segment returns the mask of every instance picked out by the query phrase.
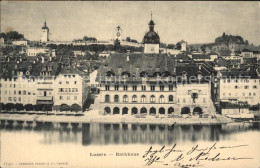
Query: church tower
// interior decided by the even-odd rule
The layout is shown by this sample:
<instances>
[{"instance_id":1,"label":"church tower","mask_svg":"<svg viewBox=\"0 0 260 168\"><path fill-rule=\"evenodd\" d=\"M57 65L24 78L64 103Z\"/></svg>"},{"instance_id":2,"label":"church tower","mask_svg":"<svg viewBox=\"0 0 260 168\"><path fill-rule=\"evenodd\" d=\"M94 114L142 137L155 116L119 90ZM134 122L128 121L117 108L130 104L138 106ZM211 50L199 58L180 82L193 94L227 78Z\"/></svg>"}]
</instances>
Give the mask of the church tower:
<instances>
[{"instance_id":1,"label":"church tower","mask_svg":"<svg viewBox=\"0 0 260 168\"><path fill-rule=\"evenodd\" d=\"M43 27L42 26L42 31L41 42L44 43L49 41L49 28L47 27L46 20Z\"/></svg>"},{"instance_id":2,"label":"church tower","mask_svg":"<svg viewBox=\"0 0 260 168\"><path fill-rule=\"evenodd\" d=\"M155 24L153 20L152 19L152 12L151 15L151 20L148 25L149 25L149 32L146 33L143 39L144 47L144 53L152 54L154 53L158 54L159 52L160 37L159 36L154 30L154 26Z\"/></svg>"}]
</instances>

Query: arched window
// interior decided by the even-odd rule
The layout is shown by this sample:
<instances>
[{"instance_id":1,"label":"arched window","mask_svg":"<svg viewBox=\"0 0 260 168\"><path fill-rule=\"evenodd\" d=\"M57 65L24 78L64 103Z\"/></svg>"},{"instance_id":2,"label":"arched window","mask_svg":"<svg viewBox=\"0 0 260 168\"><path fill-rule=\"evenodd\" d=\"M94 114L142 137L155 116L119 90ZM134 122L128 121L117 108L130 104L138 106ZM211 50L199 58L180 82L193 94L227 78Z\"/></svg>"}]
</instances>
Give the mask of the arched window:
<instances>
[{"instance_id":1,"label":"arched window","mask_svg":"<svg viewBox=\"0 0 260 168\"><path fill-rule=\"evenodd\" d=\"M105 95L105 102L110 102L110 96L109 95Z\"/></svg>"},{"instance_id":2,"label":"arched window","mask_svg":"<svg viewBox=\"0 0 260 168\"><path fill-rule=\"evenodd\" d=\"M134 95L132 97L132 102L137 102L137 97L138 96Z\"/></svg>"},{"instance_id":3,"label":"arched window","mask_svg":"<svg viewBox=\"0 0 260 168\"><path fill-rule=\"evenodd\" d=\"M162 94L159 99L159 103L164 103L165 101L164 96Z\"/></svg>"},{"instance_id":4,"label":"arched window","mask_svg":"<svg viewBox=\"0 0 260 168\"><path fill-rule=\"evenodd\" d=\"M173 96L171 95L169 95L169 102L173 102Z\"/></svg>"},{"instance_id":5,"label":"arched window","mask_svg":"<svg viewBox=\"0 0 260 168\"><path fill-rule=\"evenodd\" d=\"M125 95L123 97L123 102L128 102L128 97L129 96Z\"/></svg>"},{"instance_id":6,"label":"arched window","mask_svg":"<svg viewBox=\"0 0 260 168\"><path fill-rule=\"evenodd\" d=\"M143 95L141 97L141 103L146 103L146 97L147 96Z\"/></svg>"},{"instance_id":7,"label":"arched window","mask_svg":"<svg viewBox=\"0 0 260 168\"><path fill-rule=\"evenodd\" d=\"M153 103L155 102L155 96L153 94L150 98L150 102Z\"/></svg>"},{"instance_id":8,"label":"arched window","mask_svg":"<svg viewBox=\"0 0 260 168\"><path fill-rule=\"evenodd\" d=\"M119 97L120 96L116 95L114 97L114 102L119 102Z\"/></svg>"}]
</instances>

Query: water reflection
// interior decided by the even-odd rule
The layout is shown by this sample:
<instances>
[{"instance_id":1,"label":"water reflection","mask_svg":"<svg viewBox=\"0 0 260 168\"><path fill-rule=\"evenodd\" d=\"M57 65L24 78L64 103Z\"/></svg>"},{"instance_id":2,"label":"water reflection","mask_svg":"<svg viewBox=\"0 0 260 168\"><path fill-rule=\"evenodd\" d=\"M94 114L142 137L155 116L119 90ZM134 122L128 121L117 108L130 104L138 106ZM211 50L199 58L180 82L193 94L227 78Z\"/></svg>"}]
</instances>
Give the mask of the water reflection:
<instances>
[{"instance_id":1,"label":"water reflection","mask_svg":"<svg viewBox=\"0 0 260 168\"><path fill-rule=\"evenodd\" d=\"M260 131L260 123L238 123L219 125L166 125L144 124L112 124L90 123L62 123L40 122L26 122L20 121L16 122L12 121L1 121L1 131L14 132L21 132L24 134L33 133L42 134L43 136L41 143L45 144L64 143L73 143L80 144L84 146L90 145L127 144L166 144L168 145L180 142L194 142L202 140L207 141L214 141L229 140L233 134L250 131Z\"/></svg>"}]
</instances>

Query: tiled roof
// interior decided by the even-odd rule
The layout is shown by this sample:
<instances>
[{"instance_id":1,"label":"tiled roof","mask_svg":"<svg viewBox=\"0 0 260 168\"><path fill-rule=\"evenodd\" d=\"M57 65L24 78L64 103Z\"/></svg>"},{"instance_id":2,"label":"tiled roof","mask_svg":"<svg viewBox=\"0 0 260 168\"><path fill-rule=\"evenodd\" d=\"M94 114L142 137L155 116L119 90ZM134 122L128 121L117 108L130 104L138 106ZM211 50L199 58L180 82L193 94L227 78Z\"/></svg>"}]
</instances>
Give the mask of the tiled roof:
<instances>
[{"instance_id":1,"label":"tiled roof","mask_svg":"<svg viewBox=\"0 0 260 168\"><path fill-rule=\"evenodd\" d=\"M210 56L205 54L193 54L192 57L192 59L210 59Z\"/></svg>"},{"instance_id":2,"label":"tiled roof","mask_svg":"<svg viewBox=\"0 0 260 168\"><path fill-rule=\"evenodd\" d=\"M253 52L248 49L243 49L242 52Z\"/></svg>"},{"instance_id":3,"label":"tiled roof","mask_svg":"<svg viewBox=\"0 0 260 168\"><path fill-rule=\"evenodd\" d=\"M115 76L119 76L123 73L121 72L126 72L130 73L130 75L138 74L144 71L149 74L147 75L152 77L153 73L158 72L162 73L166 71L169 71L172 75L174 72L174 65L173 60L169 58L170 57L165 54L121 54L117 53L119 54L111 54L105 61L101 66L98 71L98 75L106 76L106 72L111 71L116 74L115 75Z\"/></svg>"},{"instance_id":4,"label":"tiled roof","mask_svg":"<svg viewBox=\"0 0 260 168\"><path fill-rule=\"evenodd\" d=\"M235 70L235 69L231 71L221 71L222 77L240 77L238 76L245 77L258 78L258 76L256 72L257 71L252 70L250 71L240 70L242 69Z\"/></svg>"},{"instance_id":5,"label":"tiled roof","mask_svg":"<svg viewBox=\"0 0 260 168\"><path fill-rule=\"evenodd\" d=\"M10 61L12 62L1 62L0 71L0 77L9 77L9 78L15 75L17 75L17 72L24 72L22 73L26 76L41 76L41 72L48 72L50 76L56 76L59 72L59 63L57 62L44 62L46 63L36 62L34 63L30 61L22 61L18 63L14 61ZM28 75L26 75L27 70L28 71L31 73Z\"/></svg>"}]
</instances>

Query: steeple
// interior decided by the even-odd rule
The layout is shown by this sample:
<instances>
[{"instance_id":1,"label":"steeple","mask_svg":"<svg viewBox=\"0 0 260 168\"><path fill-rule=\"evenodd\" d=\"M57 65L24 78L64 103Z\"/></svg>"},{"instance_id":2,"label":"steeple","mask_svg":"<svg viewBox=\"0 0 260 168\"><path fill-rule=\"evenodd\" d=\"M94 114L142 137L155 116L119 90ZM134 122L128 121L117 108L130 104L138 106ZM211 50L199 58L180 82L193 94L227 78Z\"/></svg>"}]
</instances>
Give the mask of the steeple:
<instances>
[{"instance_id":1,"label":"steeple","mask_svg":"<svg viewBox=\"0 0 260 168\"><path fill-rule=\"evenodd\" d=\"M152 19L152 11L151 14L151 20L148 25L149 25L149 27L150 31L154 31L154 26L155 24Z\"/></svg>"},{"instance_id":2,"label":"steeple","mask_svg":"<svg viewBox=\"0 0 260 168\"><path fill-rule=\"evenodd\" d=\"M43 29L48 29L46 21L45 20L44 25L42 28Z\"/></svg>"}]
</instances>

